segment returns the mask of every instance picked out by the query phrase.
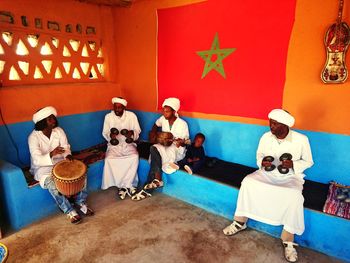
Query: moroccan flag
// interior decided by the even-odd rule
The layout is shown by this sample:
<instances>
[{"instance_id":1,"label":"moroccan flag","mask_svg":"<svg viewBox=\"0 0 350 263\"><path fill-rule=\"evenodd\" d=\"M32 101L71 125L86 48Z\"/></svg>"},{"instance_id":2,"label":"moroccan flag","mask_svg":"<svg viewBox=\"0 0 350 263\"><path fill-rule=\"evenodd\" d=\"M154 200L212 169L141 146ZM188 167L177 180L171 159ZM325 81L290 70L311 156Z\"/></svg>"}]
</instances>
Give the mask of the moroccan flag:
<instances>
[{"instance_id":1,"label":"moroccan flag","mask_svg":"<svg viewBox=\"0 0 350 263\"><path fill-rule=\"evenodd\" d=\"M245 1L237 0L209 0L209 1L185 6L158 10L158 108L167 97L179 97L182 103L181 110L185 111L218 114L266 119L267 114L271 109L281 107L285 80L287 51L294 19L296 0L285 0L281 1L271 0L262 1L258 0Z\"/></svg>"}]
</instances>

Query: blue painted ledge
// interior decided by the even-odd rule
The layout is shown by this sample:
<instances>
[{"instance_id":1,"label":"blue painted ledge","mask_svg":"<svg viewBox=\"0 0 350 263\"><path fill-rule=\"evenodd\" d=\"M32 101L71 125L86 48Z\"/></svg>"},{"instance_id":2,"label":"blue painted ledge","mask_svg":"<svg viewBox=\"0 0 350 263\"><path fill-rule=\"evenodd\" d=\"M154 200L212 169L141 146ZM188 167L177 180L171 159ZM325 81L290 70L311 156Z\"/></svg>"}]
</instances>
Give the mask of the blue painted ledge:
<instances>
[{"instance_id":1,"label":"blue painted ledge","mask_svg":"<svg viewBox=\"0 0 350 263\"><path fill-rule=\"evenodd\" d=\"M56 213L60 211L53 199L48 191L43 189L38 185L32 188L28 188L24 175L21 169L14 165L6 161L0 160L0 198L4 221L8 224L11 229L18 230L36 221ZM100 190L103 167L103 161L99 161L89 166L87 177L88 177L88 191L90 192Z\"/></svg>"},{"instance_id":2,"label":"blue painted ledge","mask_svg":"<svg viewBox=\"0 0 350 263\"><path fill-rule=\"evenodd\" d=\"M1 202L4 213L5 219L15 231L38 220L59 212L59 210L47 190L43 190L39 185L32 188L28 188L21 169L7 162L0 160L0 180ZM224 217L231 221L236 207L236 202L239 189L196 175L191 176L184 172L179 171L170 175L164 174L163 177L165 183L165 187L158 191L170 196L181 200L203 209L214 214ZM303 246L319 251L346 261L350 263L350 221L348 220L315 211L309 209L305 209L305 225L306 229L303 235L297 238L297 242ZM88 173L88 191L90 192L99 190L101 185L103 167L104 161L99 161L89 166ZM276 237L280 237L281 227L275 227L251 220L247 224L252 228L261 231ZM140 185L144 183L150 166L146 160L140 159L138 172L140 180Z\"/></svg>"},{"instance_id":3,"label":"blue painted ledge","mask_svg":"<svg viewBox=\"0 0 350 263\"><path fill-rule=\"evenodd\" d=\"M181 200L203 209L214 214L224 217L231 221L235 210L239 189L208 179L198 175L189 175L183 171L178 171L170 175L163 173L163 179L165 183L165 187L161 190L162 193ZM296 236L296 241L301 245L338 258L350 263L350 220L348 220L305 208L304 210L305 224L305 232L300 236ZM249 220L248 226L259 231L266 233L279 238L282 228L261 223L253 220ZM148 161L141 159L139 169L139 177L146 178L149 168ZM217 229L221 232L223 230Z\"/></svg>"}]
</instances>

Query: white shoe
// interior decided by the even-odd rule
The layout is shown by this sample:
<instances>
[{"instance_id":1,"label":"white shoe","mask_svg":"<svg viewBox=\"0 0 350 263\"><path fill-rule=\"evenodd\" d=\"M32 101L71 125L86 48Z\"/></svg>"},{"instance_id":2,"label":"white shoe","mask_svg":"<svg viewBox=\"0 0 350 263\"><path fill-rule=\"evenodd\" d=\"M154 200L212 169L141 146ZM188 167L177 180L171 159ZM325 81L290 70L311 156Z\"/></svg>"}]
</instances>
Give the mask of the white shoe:
<instances>
[{"instance_id":1,"label":"white shoe","mask_svg":"<svg viewBox=\"0 0 350 263\"><path fill-rule=\"evenodd\" d=\"M87 204L83 204L78 207L80 207L80 211L86 216L90 216L94 215L94 214L93 210L86 205Z\"/></svg>"},{"instance_id":2,"label":"white shoe","mask_svg":"<svg viewBox=\"0 0 350 263\"><path fill-rule=\"evenodd\" d=\"M141 191L131 197L131 200L136 201L144 200L145 199L152 196L152 195L144 190L141 190Z\"/></svg>"},{"instance_id":3,"label":"white shoe","mask_svg":"<svg viewBox=\"0 0 350 263\"><path fill-rule=\"evenodd\" d=\"M174 169L177 170L179 170L179 166L177 164L173 163L169 163L169 166Z\"/></svg>"},{"instance_id":4,"label":"white shoe","mask_svg":"<svg viewBox=\"0 0 350 263\"><path fill-rule=\"evenodd\" d=\"M120 188L118 192L118 195L121 200L124 200L127 194L128 194L128 190L125 188Z\"/></svg>"},{"instance_id":5,"label":"white shoe","mask_svg":"<svg viewBox=\"0 0 350 263\"><path fill-rule=\"evenodd\" d=\"M132 187L130 188L128 188L128 194L130 197L134 195L135 193L136 195L137 189L138 188Z\"/></svg>"},{"instance_id":6,"label":"white shoe","mask_svg":"<svg viewBox=\"0 0 350 263\"><path fill-rule=\"evenodd\" d=\"M284 247L284 253L285 259L289 262L296 262L298 259L297 251L296 251L295 247L299 245L293 242L289 242L285 241L286 242L282 242Z\"/></svg>"},{"instance_id":7,"label":"white shoe","mask_svg":"<svg viewBox=\"0 0 350 263\"><path fill-rule=\"evenodd\" d=\"M187 165L185 165L184 168L188 174L192 175L193 173L192 169Z\"/></svg>"},{"instance_id":8,"label":"white shoe","mask_svg":"<svg viewBox=\"0 0 350 263\"><path fill-rule=\"evenodd\" d=\"M80 223L82 219L81 218L78 213L74 210L70 211L67 215L67 216L69 219L71 223L76 224Z\"/></svg>"},{"instance_id":9,"label":"white shoe","mask_svg":"<svg viewBox=\"0 0 350 263\"><path fill-rule=\"evenodd\" d=\"M246 222L242 225L237 222L238 221L233 221L233 223L228 226L227 227L223 229L223 233L226 235L230 236L236 234L241 231L247 228Z\"/></svg>"}]
</instances>

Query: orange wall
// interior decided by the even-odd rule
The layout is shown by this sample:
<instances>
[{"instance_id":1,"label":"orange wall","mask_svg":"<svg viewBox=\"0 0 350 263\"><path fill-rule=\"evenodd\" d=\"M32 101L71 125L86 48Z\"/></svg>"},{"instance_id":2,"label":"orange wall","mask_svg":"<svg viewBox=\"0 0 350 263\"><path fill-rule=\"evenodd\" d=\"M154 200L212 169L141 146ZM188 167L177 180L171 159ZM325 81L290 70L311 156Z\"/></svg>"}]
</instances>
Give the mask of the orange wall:
<instances>
[{"instance_id":1,"label":"orange wall","mask_svg":"<svg viewBox=\"0 0 350 263\"><path fill-rule=\"evenodd\" d=\"M157 60L156 56L157 46L156 37L157 39L157 9L183 5L196 2L203 2L203 0L154 0L150 1L144 0L134 2L130 8L122 9L114 8L116 43L116 49L118 56L117 60L118 66L117 78L119 83L122 83L121 88L122 95L127 98L130 106L141 110L150 111L157 111L157 89L156 66Z\"/></svg>"},{"instance_id":2,"label":"orange wall","mask_svg":"<svg viewBox=\"0 0 350 263\"><path fill-rule=\"evenodd\" d=\"M103 40L106 76L106 82L88 83L51 84L43 85L20 85L0 88L0 106L6 122L11 123L31 120L33 112L42 107L49 104L58 108L60 116L106 109L110 108L110 97L121 95L128 99L130 108L148 111L157 111L157 61L156 57L157 43L157 9L200 2L202 0L138 0L130 8L118 8L102 7L71 0L48 0L44 2L23 0L1 0L1 10L9 11L15 14L18 22L20 16L37 17L67 23L89 25L96 26L98 35ZM350 79L344 84L326 85L321 82L320 75L326 56L323 45L323 38L327 28L336 18L338 1L330 0L297 0L296 15L289 48L283 106L296 116L296 128L317 131L323 131L344 134L350 134L350 127L347 123L350 113L347 104L350 98ZM185 116L260 124L267 124L265 120L191 112L182 112ZM344 9L344 21L350 21L350 3L346 2ZM347 54L347 65L349 66L349 54Z\"/></svg>"},{"instance_id":3,"label":"orange wall","mask_svg":"<svg viewBox=\"0 0 350 263\"><path fill-rule=\"evenodd\" d=\"M35 16L44 20L56 21L61 24L61 34L64 33L64 25L70 23L74 26L79 23L85 26L95 26L97 33L97 37L101 38L105 63L105 81L101 82L79 83L79 80L68 83L29 85L19 85L0 88L0 104L3 116L6 123L13 123L31 120L34 112L39 109L47 105L51 105L56 107L60 115L66 115L103 110L107 109L111 107L111 97L120 95L120 86L116 82L115 73L117 69L115 61L116 55L115 51L114 26L112 7L100 7L96 5L86 4L71 0L63 0L59 1L53 0L39 1L17 0L1 0L0 10L9 11L14 14L17 28L21 28L20 16L25 15L30 19L28 32L36 31L32 24ZM1 23L0 28L6 28L6 23ZM47 29L45 33L51 33ZM51 31L54 37L56 33ZM46 23L42 24L46 27Z\"/></svg>"},{"instance_id":4,"label":"orange wall","mask_svg":"<svg viewBox=\"0 0 350 263\"><path fill-rule=\"evenodd\" d=\"M297 0L295 23L291 37L287 66L286 80L283 101L283 107L293 113L296 118L296 128L308 130L345 134L350 134L350 126L347 122L350 116L350 111L347 104L350 99L350 77L345 84L326 85L321 82L320 75L326 56L323 44L324 35L328 27L337 18L338 1L330 0ZM157 103L156 50L157 22L156 9L200 1L170 1L154 0L152 1L136 1L129 9L115 9L115 30L118 41L116 41L118 70L117 77L118 81L121 85L121 92L130 102L131 107L147 111L156 111ZM182 115L204 118L224 120L258 124L267 124L267 121L240 117L186 112ZM344 18L349 24L350 3L345 3L344 10ZM350 69L350 61L349 54L347 54L347 64ZM253 63L260 63L258 60Z\"/></svg>"},{"instance_id":5,"label":"orange wall","mask_svg":"<svg viewBox=\"0 0 350 263\"><path fill-rule=\"evenodd\" d=\"M350 134L350 127L349 123L350 113L349 100L350 102L350 74L347 81L343 84L323 84L320 79L320 73L322 70L326 59L326 55L323 40L326 31L330 25L336 19L338 10L338 1L330 0L299 0L297 2L296 19L290 43L287 67L287 71L283 105L297 116L297 127L302 129L318 131L324 131L343 134ZM350 1L344 1L343 19L350 25ZM350 56L348 51L346 60L348 69L350 71Z\"/></svg>"}]
</instances>

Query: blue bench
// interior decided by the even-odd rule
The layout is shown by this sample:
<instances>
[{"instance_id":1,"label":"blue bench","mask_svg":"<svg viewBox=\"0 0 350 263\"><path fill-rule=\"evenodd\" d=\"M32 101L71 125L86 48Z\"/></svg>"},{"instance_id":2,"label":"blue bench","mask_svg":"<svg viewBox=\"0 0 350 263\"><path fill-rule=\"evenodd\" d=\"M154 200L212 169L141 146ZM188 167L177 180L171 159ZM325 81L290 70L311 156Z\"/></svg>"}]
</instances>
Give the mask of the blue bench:
<instances>
[{"instance_id":1,"label":"blue bench","mask_svg":"<svg viewBox=\"0 0 350 263\"><path fill-rule=\"evenodd\" d=\"M163 193L201 208L207 211L226 218L232 220L236 205L240 184L244 177L256 169L248 166L218 160L217 165L213 168L205 168L200 171L201 175L198 174L190 175L183 171L178 171L170 175L163 173L163 179L165 183L165 187L160 190ZM296 241L303 246L340 258L340 259L350 261L350 221L345 219L323 213L322 208L327 195L328 185L308 180L305 180L303 195L305 199L304 205L305 227L305 231L302 236L296 236ZM248 226L276 237L280 236L282 227L277 227L258 222L253 220L249 220ZM144 145L144 150L139 148L140 156L139 175L144 181L149 169L147 145Z\"/></svg>"},{"instance_id":2,"label":"blue bench","mask_svg":"<svg viewBox=\"0 0 350 263\"><path fill-rule=\"evenodd\" d=\"M28 188L21 169L17 166L9 163L16 163L15 153L6 139L1 159L9 159L9 162L0 161L0 197L5 219L13 229L18 230L31 223L59 211L48 192L37 186L33 188ZM231 220L234 212L240 184L232 185L228 181L234 181L238 178L235 173L230 174L230 180L225 181L217 181L216 175L205 177L198 175L189 176L181 170L171 175L164 174L165 187L159 191ZM186 118L191 128L191 132L202 131L209 137L216 135L219 128L223 134L230 134L219 141L207 140L206 149L213 155L232 162L242 163L253 166L255 162L254 158L258 139L267 128L263 126L251 125ZM312 203L307 203L310 199L306 199L305 217L306 231L296 240L302 245L344 260L350 261L350 221L345 219L325 214L313 208ZM307 132L314 149L330 149L334 153L331 159L328 158L329 151L314 151L315 166L308 173L307 178L313 181L322 180L323 184L317 185L315 181L316 188L308 188L306 182L305 187L317 195L318 186L324 186L330 179L337 180L342 178L340 171L350 164L350 159L341 158L347 152L350 139L346 136ZM65 128L70 142L76 149L82 149L102 141L100 128L106 111L69 116L59 118L60 125ZM89 165L88 178L88 191L95 191L100 190L103 161L99 161ZM30 123L13 124L10 128L19 145L26 145L26 138L34 126ZM144 139L158 115L153 113L137 112L143 132L142 138ZM281 228L267 225L250 220L249 226L274 236L279 236ZM140 159L139 172L140 181L144 182L148 173L149 165L145 159ZM23 159L30 154L24 146L20 154ZM321 168L322 160L327 160L328 167L327 171ZM1 142L6 136L4 130L0 128ZM223 152L222 144L233 146ZM91 126L91 121L96 124ZM83 124L77 126L78 122Z\"/></svg>"},{"instance_id":3,"label":"blue bench","mask_svg":"<svg viewBox=\"0 0 350 263\"><path fill-rule=\"evenodd\" d=\"M22 169L6 161L0 160L0 188L2 203L4 214L4 221L8 223L10 228L15 230L19 230L25 226L55 213L59 211L48 191L41 188L39 185L29 188L25 179ZM90 192L99 190L101 185L101 177L103 169L103 161L98 161L89 166L87 177L88 177L88 191Z\"/></svg>"},{"instance_id":4,"label":"blue bench","mask_svg":"<svg viewBox=\"0 0 350 263\"><path fill-rule=\"evenodd\" d=\"M6 218L10 225L14 230L18 230L31 223L58 212L59 210L48 192L39 186L28 188L21 168L4 161L0 161L0 190L3 195L3 201ZM165 187L159 191L165 194L181 200L201 208L215 214L231 220L236 206L239 188L198 175L189 175L182 171L178 171L172 175L163 174L163 178L165 183ZM306 247L346 260L350 260L350 234L350 224L349 220L344 219L322 213L313 209L305 208L305 223L306 229L303 235L297 238L297 242ZM103 169L103 161L99 161L89 165L88 176L88 192L99 191L101 183L101 177ZM247 224L255 229L269 234L278 238L282 227L275 227L251 220ZM149 168L149 164L147 160L141 158L138 171L141 183L145 182Z\"/></svg>"},{"instance_id":5,"label":"blue bench","mask_svg":"<svg viewBox=\"0 0 350 263\"><path fill-rule=\"evenodd\" d=\"M0 125L0 143L2 147L0 151L0 199L1 209L0 220L5 222L10 229L18 230L31 223L58 212L59 210L48 192L39 186L28 188L21 166L26 166L30 163L27 139L33 128L33 124L30 120L29 122L11 124L6 128ZM96 144L104 140L101 134L103 119L107 111L99 111L99 112L71 115L58 118L60 126L64 127L70 143L74 145L74 149L83 149ZM88 172L88 191L95 191L100 189L103 164L103 160L90 165ZM20 151L17 153L12 141L9 136L8 131L9 131Z\"/></svg>"},{"instance_id":6,"label":"blue bench","mask_svg":"<svg viewBox=\"0 0 350 263\"><path fill-rule=\"evenodd\" d=\"M203 209L214 214L224 217L231 221L236 208L236 204L239 188L199 175L189 175L183 171L178 171L171 175L163 174L163 179L165 183L165 187L159 191L165 194L181 200ZM350 261L350 222L349 220L329 215L313 209L304 208L305 226L305 231L302 236L296 236L296 241L301 245L319 251L346 261ZM248 226L259 231L269 234L275 237L279 237L283 227L277 227L261 223L253 220L249 220ZM141 158L139 166L139 173L144 179L149 169L149 163L145 160Z\"/></svg>"}]
</instances>

